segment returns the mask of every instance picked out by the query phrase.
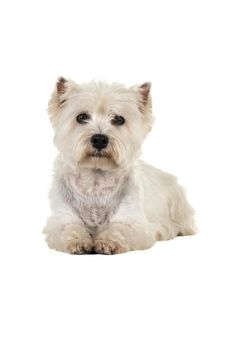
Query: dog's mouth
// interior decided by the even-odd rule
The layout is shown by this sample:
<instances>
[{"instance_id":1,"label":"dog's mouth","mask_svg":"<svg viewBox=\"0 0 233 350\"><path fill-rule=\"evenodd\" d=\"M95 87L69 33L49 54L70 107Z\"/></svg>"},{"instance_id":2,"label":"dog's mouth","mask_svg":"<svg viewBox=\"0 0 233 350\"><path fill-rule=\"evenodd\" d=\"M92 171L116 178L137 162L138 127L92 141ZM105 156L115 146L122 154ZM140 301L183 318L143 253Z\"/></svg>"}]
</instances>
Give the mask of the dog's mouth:
<instances>
[{"instance_id":1,"label":"dog's mouth","mask_svg":"<svg viewBox=\"0 0 233 350\"><path fill-rule=\"evenodd\" d=\"M89 152L87 153L87 157L92 158L99 159L103 159L103 158L107 159L111 158L111 155L109 153L101 151L92 151L94 152Z\"/></svg>"},{"instance_id":2,"label":"dog's mouth","mask_svg":"<svg viewBox=\"0 0 233 350\"><path fill-rule=\"evenodd\" d=\"M82 167L83 166L91 168L97 168L107 170L115 168L117 165L117 163L114 157L114 153L110 149L106 150L100 150L100 151L93 149L87 149L85 153L83 158L82 159L79 163Z\"/></svg>"}]
</instances>

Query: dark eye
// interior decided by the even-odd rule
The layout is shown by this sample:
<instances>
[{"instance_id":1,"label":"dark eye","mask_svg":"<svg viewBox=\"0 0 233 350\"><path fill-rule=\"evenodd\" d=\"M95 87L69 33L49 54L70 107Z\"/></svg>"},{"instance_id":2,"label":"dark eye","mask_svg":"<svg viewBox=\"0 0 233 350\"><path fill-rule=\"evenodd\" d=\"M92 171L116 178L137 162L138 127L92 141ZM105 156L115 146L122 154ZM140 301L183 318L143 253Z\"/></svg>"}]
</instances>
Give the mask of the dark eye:
<instances>
[{"instance_id":1,"label":"dark eye","mask_svg":"<svg viewBox=\"0 0 233 350\"><path fill-rule=\"evenodd\" d=\"M81 113L76 117L76 121L81 124L85 124L87 121L88 119L89 121L90 117L87 113Z\"/></svg>"},{"instance_id":2,"label":"dark eye","mask_svg":"<svg viewBox=\"0 0 233 350\"><path fill-rule=\"evenodd\" d=\"M111 122L113 125L122 125L126 122L125 121L124 117L120 116L121 115L118 115L114 116L114 117Z\"/></svg>"}]
</instances>

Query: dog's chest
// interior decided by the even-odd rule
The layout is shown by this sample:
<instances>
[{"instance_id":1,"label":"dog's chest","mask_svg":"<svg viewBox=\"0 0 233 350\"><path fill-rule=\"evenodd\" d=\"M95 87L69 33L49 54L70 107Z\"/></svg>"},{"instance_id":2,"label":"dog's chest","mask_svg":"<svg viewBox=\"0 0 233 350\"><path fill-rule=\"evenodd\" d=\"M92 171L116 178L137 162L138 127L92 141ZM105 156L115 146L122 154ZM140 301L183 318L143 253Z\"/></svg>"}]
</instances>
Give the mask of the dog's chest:
<instances>
[{"instance_id":1,"label":"dog's chest","mask_svg":"<svg viewBox=\"0 0 233 350\"><path fill-rule=\"evenodd\" d=\"M86 225L92 229L109 222L110 217L115 213L121 201L124 194L125 180L123 181L119 177L96 171L97 172L87 172L76 175L78 176L71 175L65 179L65 197L76 211L84 223Z\"/></svg>"}]
</instances>

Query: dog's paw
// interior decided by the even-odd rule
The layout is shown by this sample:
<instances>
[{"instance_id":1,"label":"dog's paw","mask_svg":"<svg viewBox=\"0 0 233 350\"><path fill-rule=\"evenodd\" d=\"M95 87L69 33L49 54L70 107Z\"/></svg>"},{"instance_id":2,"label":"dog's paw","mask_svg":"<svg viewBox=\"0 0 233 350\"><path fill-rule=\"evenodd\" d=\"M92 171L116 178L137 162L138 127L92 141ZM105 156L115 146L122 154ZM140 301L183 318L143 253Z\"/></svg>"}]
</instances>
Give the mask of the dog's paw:
<instances>
[{"instance_id":1,"label":"dog's paw","mask_svg":"<svg viewBox=\"0 0 233 350\"><path fill-rule=\"evenodd\" d=\"M119 242L111 240L101 239L96 239L94 242L94 251L99 254L103 254L107 255L116 254L122 253L127 251Z\"/></svg>"},{"instance_id":2,"label":"dog's paw","mask_svg":"<svg viewBox=\"0 0 233 350\"><path fill-rule=\"evenodd\" d=\"M50 249L54 249L58 251L73 254L87 254L93 252L93 239L89 234L84 227L77 224L70 224L63 227L50 227L48 226L43 230L46 235L46 241Z\"/></svg>"},{"instance_id":3,"label":"dog's paw","mask_svg":"<svg viewBox=\"0 0 233 350\"><path fill-rule=\"evenodd\" d=\"M80 239L74 238L69 239L71 240L67 240L67 241L64 248L64 252L71 254L88 254L92 252L93 248L93 242L91 238Z\"/></svg>"}]
</instances>

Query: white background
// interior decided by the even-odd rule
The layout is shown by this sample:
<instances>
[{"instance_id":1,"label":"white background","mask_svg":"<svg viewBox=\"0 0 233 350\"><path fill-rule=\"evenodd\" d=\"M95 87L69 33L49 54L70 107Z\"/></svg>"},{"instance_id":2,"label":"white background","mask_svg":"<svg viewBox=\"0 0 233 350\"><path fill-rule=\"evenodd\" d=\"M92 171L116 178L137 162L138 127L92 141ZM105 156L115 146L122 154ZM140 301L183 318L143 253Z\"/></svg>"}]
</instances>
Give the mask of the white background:
<instances>
[{"instance_id":1,"label":"white background","mask_svg":"<svg viewBox=\"0 0 233 350\"><path fill-rule=\"evenodd\" d=\"M102 1L23 1L1 1L0 17L1 53L0 79L1 101L0 119L1 201L1 241L0 248L1 270L0 347L5 350L12 349L135 349L213 349L229 350L233 348L232 321L232 265L232 234L232 149L233 44L232 2L223 0L167 1ZM158 243L151 250L115 256L72 256L47 249L41 230L49 213L47 193L51 180L52 162L56 153L52 143L53 133L46 114L47 101L59 74L81 82L94 78L120 82L130 85L150 80L153 86L152 93L156 123L143 148L143 158L152 164L178 176L182 185L187 188L189 199L196 210L199 229L199 235Z\"/></svg>"}]
</instances>

